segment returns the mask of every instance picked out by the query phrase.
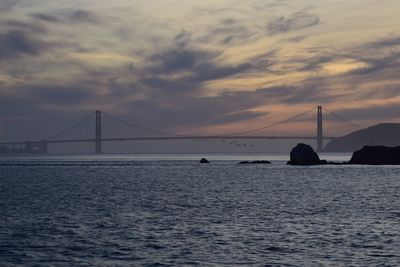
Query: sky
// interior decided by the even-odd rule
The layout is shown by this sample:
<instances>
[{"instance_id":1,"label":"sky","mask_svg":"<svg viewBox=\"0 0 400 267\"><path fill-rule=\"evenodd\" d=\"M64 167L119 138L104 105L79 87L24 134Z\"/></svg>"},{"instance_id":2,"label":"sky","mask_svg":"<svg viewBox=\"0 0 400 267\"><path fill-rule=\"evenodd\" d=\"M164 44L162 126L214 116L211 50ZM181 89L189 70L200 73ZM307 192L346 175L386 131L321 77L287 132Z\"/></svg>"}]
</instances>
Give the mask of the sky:
<instances>
[{"instance_id":1,"label":"sky","mask_svg":"<svg viewBox=\"0 0 400 267\"><path fill-rule=\"evenodd\" d=\"M251 0L247 1L227 0L214 1L172 0L0 0L0 140L42 139L52 135L97 109L146 127L186 134L215 134L257 128L321 105L358 124L366 126L379 122L400 122L400 0L324 0L318 1L296 0Z\"/></svg>"}]
</instances>

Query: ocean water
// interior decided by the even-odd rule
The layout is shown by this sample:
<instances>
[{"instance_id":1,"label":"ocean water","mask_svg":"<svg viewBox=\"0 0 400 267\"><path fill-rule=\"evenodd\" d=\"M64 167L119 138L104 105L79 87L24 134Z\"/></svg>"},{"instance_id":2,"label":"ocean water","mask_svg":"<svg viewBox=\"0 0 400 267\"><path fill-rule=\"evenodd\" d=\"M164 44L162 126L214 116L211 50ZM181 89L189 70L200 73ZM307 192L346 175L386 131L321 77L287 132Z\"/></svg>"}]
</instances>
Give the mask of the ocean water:
<instances>
[{"instance_id":1,"label":"ocean water","mask_svg":"<svg viewBox=\"0 0 400 267\"><path fill-rule=\"evenodd\" d=\"M89 156L25 157L0 157L0 266L293 266L400 266L400 166L327 166L299 167L286 165L287 155L209 155L212 164L199 164L198 160L205 155L113 155ZM273 161L271 165L238 165L239 160L265 159ZM340 161L350 159L348 154L321 157Z\"/></svg>"}]
</instances>

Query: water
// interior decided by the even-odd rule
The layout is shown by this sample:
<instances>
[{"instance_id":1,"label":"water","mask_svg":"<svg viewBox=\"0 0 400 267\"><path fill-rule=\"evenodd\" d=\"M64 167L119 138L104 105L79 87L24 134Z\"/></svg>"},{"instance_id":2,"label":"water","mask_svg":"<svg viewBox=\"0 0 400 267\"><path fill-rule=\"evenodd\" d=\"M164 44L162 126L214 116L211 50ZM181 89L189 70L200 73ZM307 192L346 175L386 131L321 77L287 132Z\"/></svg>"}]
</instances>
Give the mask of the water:
<instances>
[{"instance_id":1,"label":"water","mask_svg":"<svg viewBox=\"0 0 400 267\"><path fill-rule=\"evenodd\" d=\"M399 203L400 167L388 166L325 166L303 167L285 166L286 155L249 156L209 155L210 165L197 164L202 155L153 155L131 156L111 155L107 156L9 157L0 157L0 266L177 266L181 265L234 266L393 266L400 264L400 207ZM272 165L237 165L238 160L267 159L274 161ZM348 155L337 155L327 159L348 160Z\"/></svg>"}]
</instances>

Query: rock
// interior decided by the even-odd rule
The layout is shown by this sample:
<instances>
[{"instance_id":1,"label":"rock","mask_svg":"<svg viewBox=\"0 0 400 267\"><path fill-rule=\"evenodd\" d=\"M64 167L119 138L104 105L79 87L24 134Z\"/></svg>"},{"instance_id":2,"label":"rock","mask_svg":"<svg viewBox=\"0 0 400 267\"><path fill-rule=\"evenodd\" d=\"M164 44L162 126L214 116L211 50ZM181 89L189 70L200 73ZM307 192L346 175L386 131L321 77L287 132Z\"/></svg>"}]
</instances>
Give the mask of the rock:
<instances>
[{"instance_id":1,"label":"rock","mask_svg":"<svg viewBox=\"0 0 400 267\"><path fill-rule=\"evenodd\" d=\"M206 158L202 158L200 161L200 163L204 164L205 163L210 163Z\"/></svg>"},{"instance_id":2,"label":"rock","mask_svg":"<svg viewBox=\"0 0 400 267\"><path fill-rule=\"evenodd\" d=\"M320 160L318 154L314 151L312 147L306 144L299 143L296 147L295 146L292 150L290 154L290 161L286 164L291 165L318 165L327 164L327 161L323 160Z\"/></svg>"},{"instance_id":3,"label":"rock","mask_svg":"<svg viewBox=\"0 0 400 267\"><path fill-rule=\"evenodd\" d=\"M349 163L350 164L373 165L400 165L400 146L396 147L376 146L366 146L359 150L354 152Z\"/></svg>"},{"instance_id":4,"label":"rock","mask_svg":"<svg viewBox=\"0 0 400 267\"><path fill-rule=\"evenodd\" d=\"M255 161L244 161L238 163L240 164L271 164L271 162L270 161L262 160L259 160Z\"/></svg>"}]
</instances>

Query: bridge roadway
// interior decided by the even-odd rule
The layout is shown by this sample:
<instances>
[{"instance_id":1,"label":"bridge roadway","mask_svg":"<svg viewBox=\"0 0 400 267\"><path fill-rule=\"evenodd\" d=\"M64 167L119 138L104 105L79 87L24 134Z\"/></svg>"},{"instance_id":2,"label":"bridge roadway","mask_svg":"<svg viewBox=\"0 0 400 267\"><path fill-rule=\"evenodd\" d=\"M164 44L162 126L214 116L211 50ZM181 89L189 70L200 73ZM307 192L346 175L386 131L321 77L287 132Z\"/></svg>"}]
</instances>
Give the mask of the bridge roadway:
<instances>
[{"instance_id":1,"label":"bridge roadway","mask_svg":"<svg viewBox=\"0 0 400 267\"><path fill-rule=\"evenodd\" d=\"M297 139L310 140L314 140L318 137L304 136L172 136L168 137L133 137L111 138L102 138L100 142L110 142L133 141L150 141L173 140L222 140L220 139L229 140L254 139L267 139L271 140L278 139ZM33 145L36 144L40 144L44 142L48 144L55 144L78 143L83 143L96 142L96 139L71 139L49 140L33 141L13 142L0 142L0 145L21 145L29 142ZM327 140L331 140L337 137L325 137L324 135L323 139Z\"/></svg>"}]
</instances>

